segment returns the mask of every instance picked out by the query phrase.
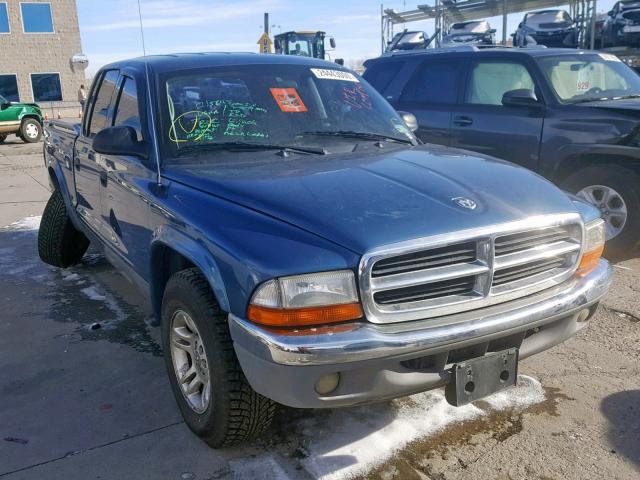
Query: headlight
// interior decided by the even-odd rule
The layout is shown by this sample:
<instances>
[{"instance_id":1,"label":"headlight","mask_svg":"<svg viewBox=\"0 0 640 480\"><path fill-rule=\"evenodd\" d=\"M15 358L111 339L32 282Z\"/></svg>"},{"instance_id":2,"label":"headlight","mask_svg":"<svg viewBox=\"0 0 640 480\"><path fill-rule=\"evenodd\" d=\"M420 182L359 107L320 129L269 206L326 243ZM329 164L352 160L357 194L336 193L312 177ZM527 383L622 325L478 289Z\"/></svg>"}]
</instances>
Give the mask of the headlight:
<instances>
[{"instance_id":1,"label":"headlight","mask_svg":"<svg viewBox=\"0 0 640 480\"><path fill-rule=\"evenodd\" d=\"M604 248L605 240L605 222L601 219L597 219L585 225L585 233L583 254L576 274L580 276L585 276L597 267Z\"/></svg>"},{"instance_id":2,"label":"headlight","mask_svg":"<svg viewBox=\"0 0 640 480\"><path fill-rule=\"evenodd\" d=\"M254 293L248 309L248 319L257 323L272 326L300 326L319 325L357 319L363 316L358 297L354 274L349 270L317 273L277 278L266 282L259 286Z\"/></svg>"}]
</instances>

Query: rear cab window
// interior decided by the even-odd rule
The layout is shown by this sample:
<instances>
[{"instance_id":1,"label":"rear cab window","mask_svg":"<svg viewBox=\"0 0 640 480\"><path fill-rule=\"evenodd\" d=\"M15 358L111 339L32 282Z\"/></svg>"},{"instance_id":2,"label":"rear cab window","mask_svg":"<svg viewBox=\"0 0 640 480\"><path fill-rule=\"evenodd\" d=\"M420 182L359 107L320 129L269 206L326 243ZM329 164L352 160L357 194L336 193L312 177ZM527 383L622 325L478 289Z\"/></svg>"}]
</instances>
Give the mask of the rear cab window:
<instances>
[{"instance_id":1,"label":"rear cab window","mask_svg":"<svg viewBox=\"0 0 640 480\"><path fill-rule=\"evenodd\" d=\"M369 68L365 72L363 76L378 92L384 92L387 87L388 87L398 74L404 65L403 61L397 60L399 61L380 61L375 63Z\"/></svg>"},{"instance_id":2,"label":"rear cab window","mask_svg":"<svg viewBox=\"0 0 640 480\"><path fill-rule=\"evenodd\" d=\"M452 60L427 60L416 71L405 87L401 96L400 100L406 102L414 102L434 104L453 104L457 103L461 79L464 66L464 62L459 59Z\"/></svg>"}]
</instances>

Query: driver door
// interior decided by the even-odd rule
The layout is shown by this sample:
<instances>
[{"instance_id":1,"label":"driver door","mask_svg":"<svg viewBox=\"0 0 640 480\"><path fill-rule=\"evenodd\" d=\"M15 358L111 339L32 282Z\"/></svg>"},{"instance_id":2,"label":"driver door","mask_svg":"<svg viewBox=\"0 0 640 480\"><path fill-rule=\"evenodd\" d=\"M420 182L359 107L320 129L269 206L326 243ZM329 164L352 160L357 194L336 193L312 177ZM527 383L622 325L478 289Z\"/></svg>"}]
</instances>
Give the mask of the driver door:
<instances>
[{"instance_id":1,"label":"driver door","mask_svg":"<svg viewBox=\"0 0 640 480\"><path fill-rule=\"evenodd\" d=\"M511 161L533 170L537 170L544 114L544 109L540 92L529 69L522 62L498 59L488 59L472 62L467 74L463 103L453 115L452 126L451 145ZM502 105L502 97L505 92L517 89L533 89L541 103L541 107L515 107Z\"/></svg>"}]
</instances>

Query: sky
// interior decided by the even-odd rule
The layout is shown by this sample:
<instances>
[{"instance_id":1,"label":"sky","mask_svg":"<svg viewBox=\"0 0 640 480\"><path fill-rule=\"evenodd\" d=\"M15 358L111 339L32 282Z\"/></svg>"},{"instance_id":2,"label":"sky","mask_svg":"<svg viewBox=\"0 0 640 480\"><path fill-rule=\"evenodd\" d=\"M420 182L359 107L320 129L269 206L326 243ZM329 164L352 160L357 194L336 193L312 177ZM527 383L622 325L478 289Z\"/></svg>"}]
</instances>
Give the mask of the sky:
<instances>
[{"instance_id":1,"label":"sky","mask_svg":"<svg viewBox=\"0 0 640 480\"><path fill-rule=\"evenodd\" d=\"M380 2L376 0L185 0L140 0L147 54L207 51L258 51L257 41L263 30L263 12L270 12L271 35L290 30L323 30L335 38L337 46L331 58L345 58L348 66L350 60L371 58L380 55ZM111 0L107 2L92 0L77 0L78 11L83 51L89 58L88 77L103 65L113 61L143 55L136 0ZM417 4L434 4L434 0L418 0L414 1L390 0L384 3L384 8L393 8L399 11L414 9ZM433 20L407 24L407 28L434 33ZM508 34L513 33L524 14L513 14L508 17ZM502 17L489 18L498 40L502 38ZM600 0L597 11L606 11L613 6L615 0ZM396 31L402 30L402 26L398 25Z\"/></svg>"}]
</instances>

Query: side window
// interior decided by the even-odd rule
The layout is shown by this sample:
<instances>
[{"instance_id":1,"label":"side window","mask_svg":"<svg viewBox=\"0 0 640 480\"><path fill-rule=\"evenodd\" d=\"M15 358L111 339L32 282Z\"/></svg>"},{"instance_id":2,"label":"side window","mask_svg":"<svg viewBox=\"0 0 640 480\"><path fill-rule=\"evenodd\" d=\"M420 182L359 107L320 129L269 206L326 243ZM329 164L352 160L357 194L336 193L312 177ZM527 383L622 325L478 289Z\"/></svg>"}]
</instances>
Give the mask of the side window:
<instances>
[{"instance_id":1,"label":"side window","mask_svg":"<svg viewBox=\"0 0 640 480\"><path fill-rule=\"evenodd\" d=\"M471 69L469 83L466 98L466 102L471 104L490 105L502 105L502 98L505 92L517 89L524 89L535 90L535 85L533 80L526 68L522 64L509 62L487 62L485 63L476 63Z\"/></svg>"},{"instance_id":2,"label":"side window","mask_svg":"<svg viewBox=\"0 0 640 480\"><path fill-rule=\"evenodd\" d=\"M124 77L123 83L120 90L114 121L115 126L121 125L133 127L136 131L138 140L142 140L141 125L140 121L138 100L137 91L135 80L129 77Z\"/></svg>"},{"instance_id":3,"label":"side window","mask_svg":"<svg viewBox=\"0 0 640 480\"><path fill-rule=\"evenodd\" d=\"M457 103L458 92L460 83L461 62L428 62L419 68L407 85L400 99L401 101L440 104L453 104Z\"/></svg>"},{"instance_id":4,"label":"side window","mask_svg":"<svg viewBox=\"0 0 640 480\"><path fill-rule=\"evenodd\" d=\"M93 137L98 132L109 125L110 113L110 107L117 82L119 74L119 70L109 70L104 75L101 83L98 88L91 114L87 135Z\"/></svg>"},{"instance_id":5,"label":"side window","mask_svg":"<svg viewBox=\"0 0 640 480\"><path fill-rule=\"evenodd\" d=\"M374 64L364 72L364 77L378 92L382 93L389 85L396 76L405 62L399 61L383 61Z\"/></svg>"}]
</instances>

